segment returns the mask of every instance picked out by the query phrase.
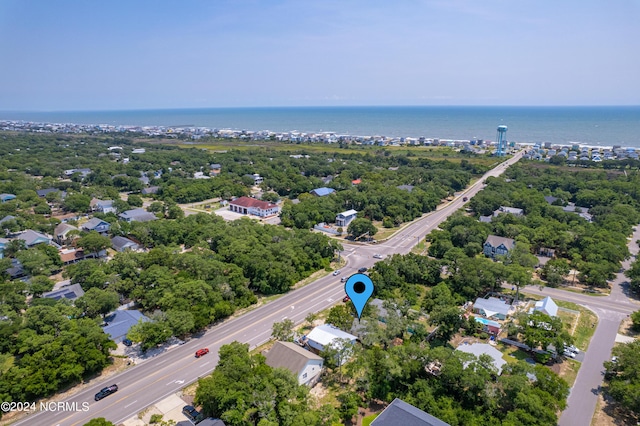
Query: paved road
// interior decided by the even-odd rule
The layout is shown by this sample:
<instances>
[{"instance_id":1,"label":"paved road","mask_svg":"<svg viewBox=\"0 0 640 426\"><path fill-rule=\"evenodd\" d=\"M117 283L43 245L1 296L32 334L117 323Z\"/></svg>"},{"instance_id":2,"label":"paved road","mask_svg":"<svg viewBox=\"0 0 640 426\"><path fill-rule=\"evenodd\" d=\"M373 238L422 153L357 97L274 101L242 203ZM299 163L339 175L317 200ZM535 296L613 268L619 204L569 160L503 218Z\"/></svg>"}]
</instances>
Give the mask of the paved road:
<instances>
[{"instance_id":1,"label":"paved road","mask_svg":"<svg viewBox=\"0 0 640 426\"><path fill-rule=\"evenodd\" d=\"M619 272L611 283L612 287L611 295L606 297L598 296L589 296L564 292L563 296L551 296L563 300L571 300L595 312L599 318L599 322L569 397L567 409L562 413L559 423L560 426L590 425L596 407L600 386L602 382L604 371L603 363L611 358L611 353L621 321L628 315L640 309L638 302L628 297L628 285L625 275ZM628 245L632 258L640 252L636 242L640 237L640 226L638 226ZM632 259L623 262L623 269L629 269ZM561 290L549 289L542 291L555 293Z\"/></svg>"},{"instance_id":2,"label":"paved road","mask_svg":"<svg viewBox=\"0 0 640 426\"><path fill-rule=\"evenodd\" d=\"M244 315L224 322L213 327L201 336L142 363L81 392L65 401L82 407L82 403L89 403L88 411L73 412L69 411L34 413L14 424L29 426L82 425L93 418L103 417L117 424L135 415L147 407L184 387L191 382L207 375L213 370L218 360L217 354L220 347L233 341L239 341L255 347L269 340L273 323L288 318L297 323L302 322L308 313L322 311L342 300L345 290L338 277L329 276L283 296L276 300L252 310ZM471 197L484 187L484 179L490 176L498 176L506 169L506 165L498 165L447 205L407 226L383 244L359 245L346 245L342 254L348 261L340 276L348 276L363 266L370 267L374 264L373 254L408 253L422 238L463 205L462 196ZM94 395L103 387L116 383L120 387L118 392L98 402L94 402ZM209 354L197 360L194 356L195 350L204 347L211 349ZM521 158L521 152L506 162L512 164Z\"/></svg>"}]
</instances>

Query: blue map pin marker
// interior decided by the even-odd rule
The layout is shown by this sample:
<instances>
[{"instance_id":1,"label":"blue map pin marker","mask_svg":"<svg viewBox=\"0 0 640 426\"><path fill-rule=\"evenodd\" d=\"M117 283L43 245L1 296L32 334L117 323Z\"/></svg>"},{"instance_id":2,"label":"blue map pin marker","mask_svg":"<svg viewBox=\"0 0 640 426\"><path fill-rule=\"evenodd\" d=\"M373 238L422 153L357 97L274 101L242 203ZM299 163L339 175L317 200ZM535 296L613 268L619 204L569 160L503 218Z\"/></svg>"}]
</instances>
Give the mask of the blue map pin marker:
<instances>
[{"instance_id":1,"label":"blue map pin marker","mask_svg":"<svg viewBox=\"0 0 640 426\"><path fill-rule=\"evenodd\" d=\"M345 291L351 300L356 310L359 320L366 304L373 293L374 289L373 283L369 276L361 273L357 273L349 277L345 284Z\"/></svg>"}]
</instances>

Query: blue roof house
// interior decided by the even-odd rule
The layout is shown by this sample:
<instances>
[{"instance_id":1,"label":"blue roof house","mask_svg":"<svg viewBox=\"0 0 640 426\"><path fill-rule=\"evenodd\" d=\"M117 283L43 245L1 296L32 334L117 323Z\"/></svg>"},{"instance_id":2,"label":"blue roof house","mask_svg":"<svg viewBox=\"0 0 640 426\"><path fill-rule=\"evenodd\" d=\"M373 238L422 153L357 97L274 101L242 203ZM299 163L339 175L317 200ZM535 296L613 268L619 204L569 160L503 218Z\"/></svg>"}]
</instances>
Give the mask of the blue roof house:
<instances>
[{"instance_id":1,"label":"blue roof house","mask_svg":"<svg viewBox=\"0 0 640 426\"><path fill-rule=\"evenodd\" d=\"M309 192L314 195L319 197L326 196L330 194L335 192L334 188L322 187L320 188L316 188Z\"/></svg>"},{"instance_id":2,"label":"blue roof house","mask_svg":"<svg viewBox=\"0 0 640 426\"><path fill-rule=\"evenodd\" d=\"M137 310L117 310L105 318L107 325L103 327L103 331L107 334L109 334L111 338L115 343L119 343L123 341L131 327L141 321L145 322L150 321L150 319Z\"/></svg>"},{"instance_id":3,"label":"blue roof house","mask_svg":"<svg viewBox=\"0 0 640 426\"><path fill-rule=\"evenodd\" d=\"M0 201L3 203L7 201L13 200L16 199L16 195L13 194L3 193L1 194L0 195Z\"/></svg>"}]
</instances>

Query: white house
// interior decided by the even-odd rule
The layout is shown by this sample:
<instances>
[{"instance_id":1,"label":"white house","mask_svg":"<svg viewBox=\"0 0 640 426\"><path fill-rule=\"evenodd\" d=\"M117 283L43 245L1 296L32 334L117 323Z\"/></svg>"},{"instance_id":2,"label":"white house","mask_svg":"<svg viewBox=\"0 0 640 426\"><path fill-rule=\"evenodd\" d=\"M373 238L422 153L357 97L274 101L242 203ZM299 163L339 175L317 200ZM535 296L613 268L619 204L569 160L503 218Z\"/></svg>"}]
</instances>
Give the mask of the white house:
<instances>
[{"instance_id":1,"label":"white house","mask_svg":"<svg viewBox=\"0 0 640 426\"><path fill-rule=\"evenodd\" d=\"M339 227L348 227L348 226L352 220L356 218L357 212L357 211L352 209L338 214L336 217L336 226Z\"/></svg>"},{"instance_id":2,"label":"white house","mask_svg":"<svg viewBox=\"0 0 640 426\"><path fill-rule=\"evenodd\" d=\"M557 304L548 296L541 300L536 302L534 309L535 311L539 311L553 317L557 316L558 308Z\"/></svg>"},{"instance_id":3,"label":"white house","mask_svg":"<svg viewBox=\"0 0 640 426\"><path fill-rule=\"evenodd\" d=\"M285 368L292 372L298 379L299 384L312 385L316 382L322 372L323 362L323 358L291 342L282 342L278 341L274 345L266 354L266 364L274 368Z\"/></svg>"},{"instance_id":4,"label":"white house","mask_svg":"<svg viewBox=\"0 0 640 426\"><path fill-rule=\"evenodd\" d=\"M338 348L339 340L346 339L349 343L351 345L355 344L357 337L351 334L345 332L329 324L324 324L313 329L305 338L305 342L313 349L318 352L322 352L325 348L330 347ZM341 360L342 365L346 362L349 357L348 356Z\"/></svg>"}]
</instances>

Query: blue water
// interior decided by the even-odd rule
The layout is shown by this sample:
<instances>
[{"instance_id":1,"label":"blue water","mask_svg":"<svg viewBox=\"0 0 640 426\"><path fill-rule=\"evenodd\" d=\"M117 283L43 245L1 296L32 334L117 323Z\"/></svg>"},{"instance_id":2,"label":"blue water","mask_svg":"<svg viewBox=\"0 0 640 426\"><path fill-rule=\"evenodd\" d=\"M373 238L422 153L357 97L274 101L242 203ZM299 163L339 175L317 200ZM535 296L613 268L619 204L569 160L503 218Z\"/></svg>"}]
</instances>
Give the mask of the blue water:
<instances>
[{"instance_id":1,"label":"blue water","mask_svg":"<svg viewBox=\"0 0 640 426\"><path fill-rule=\"evenodd\" d=\"M618 145L640 148L640 106L612 107L426 107L291 107L269 108L225 108L158 110L69 112L0 112L0 119L56 123L133 125L160 126L191 126L223 129L317 132L326 131L352 135L377 135L395 137L420 137L450 139L473 139L496 140L496 126L503 124L508 126L507 140L525 142L576 143L607 146Z\"/></svg>"}]
</instances>

